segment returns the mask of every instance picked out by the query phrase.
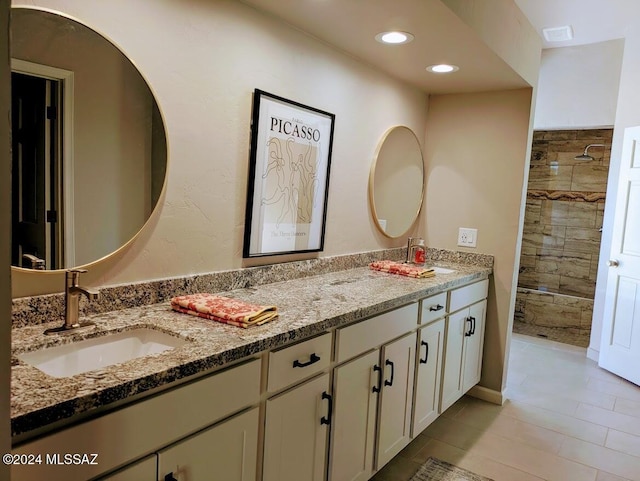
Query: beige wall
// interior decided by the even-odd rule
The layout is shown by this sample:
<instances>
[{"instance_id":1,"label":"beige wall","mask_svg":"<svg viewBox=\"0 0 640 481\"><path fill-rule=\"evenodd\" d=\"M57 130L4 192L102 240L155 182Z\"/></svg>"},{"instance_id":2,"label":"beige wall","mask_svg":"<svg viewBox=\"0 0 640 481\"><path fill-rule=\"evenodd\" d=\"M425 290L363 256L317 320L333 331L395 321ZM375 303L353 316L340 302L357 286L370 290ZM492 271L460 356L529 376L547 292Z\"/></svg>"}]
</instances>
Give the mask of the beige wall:
<instances>
[{"instance_id":1,"label":"beige wall","mask_svg":"<svg viewBox=\"0 0 640 481\"><path fill-rule=\"evenodd\" d=\"M10 162L9 151L10 147L9 132L10 91L9 56L9 0L0 0L0 230L2 234L0 238L0 316L9 318L11 311L10 228ZM10 451L11 444L10 415L10 368L11 324L3 321L0 325L0 453L4 454ZM0 467L0 479L9 481L10 473L9 467L2 463Z\"/></svg>"},{"instance_id":2,"label":"beige wall","mask_svg":"<svg viewBox=\"0 0 640 481\"><path fill-rule=\"evenodd\" d=\"M490 286L483 370L481 385L491 390L501 392L506 384L503 374L513 319L515 296L514 273L517 268L519 255L519 235L522 218L522 196L528 165L530 108L532 97L531 88L510 91L436 96L430 97L425 146L428 177L425 218L427 230L427 245L495 255L494 275ZM458 227L478 228L477 249L456 247Z\"/></svg>"},{"instance_id":3,"label":"beige wall","mask_svg":"<svg viewBox=\"0 0 640 481\"><path fill-rule=\"evenodd\" d=\"M532 86L537 84L539 72L539 63L542 42L540 36L517 6L512 0L442 0L451 10L476 32L481 39L517 73Z\"/></svg>"},{"instance_id":4,"label":"beige wall","mask_svg":"<svg viewBox=\"0 0 640 481\"><path fill-rule=\"evenodd\" d=\"M93 26L121 46L148 79L166 120L169 150L168 184L161 208L134 244L110 261L91 267L83 282L92 285L109 285L241 267L249 148L252 91L257 88L336 114L324 255L336 255L404 245L405 239L389 240L377 232L370 215L367 196L369 170L379 139L390 126L404 124L419 134L425 131L427 95L395 80L275 20L234 1L189 0L181 2L152 0L99 2L40 0L33 3L61 10ZM61 291L64 284L62 275L15 274L13 285L14 296ZM267 258L269 264L291 257ZM419 223L413 233L422 235ZM144 28L140 28L140 19L144 17Z\"/></svg>"}]
</instances>

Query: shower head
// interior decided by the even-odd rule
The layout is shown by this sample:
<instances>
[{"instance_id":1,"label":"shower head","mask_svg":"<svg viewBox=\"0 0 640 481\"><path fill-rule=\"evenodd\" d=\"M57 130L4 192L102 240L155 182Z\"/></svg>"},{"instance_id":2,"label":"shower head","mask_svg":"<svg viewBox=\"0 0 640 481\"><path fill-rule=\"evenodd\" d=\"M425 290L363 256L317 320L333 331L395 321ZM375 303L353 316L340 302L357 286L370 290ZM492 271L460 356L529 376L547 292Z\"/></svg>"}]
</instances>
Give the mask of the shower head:
<instances>
[{"instance_id":1,"label":"shower head","mask_svg":"<svg viewBox=\"0 0 640 481\"><path fill-rule=\"evenodd\" d=\"M574 157L575 160L581 160L590 161L595 160L593 156L588 155L588 149L592 147L605 147L605 145L603 144L590 144L585 147L583 154Z\"/></svg>"}]
</instances>

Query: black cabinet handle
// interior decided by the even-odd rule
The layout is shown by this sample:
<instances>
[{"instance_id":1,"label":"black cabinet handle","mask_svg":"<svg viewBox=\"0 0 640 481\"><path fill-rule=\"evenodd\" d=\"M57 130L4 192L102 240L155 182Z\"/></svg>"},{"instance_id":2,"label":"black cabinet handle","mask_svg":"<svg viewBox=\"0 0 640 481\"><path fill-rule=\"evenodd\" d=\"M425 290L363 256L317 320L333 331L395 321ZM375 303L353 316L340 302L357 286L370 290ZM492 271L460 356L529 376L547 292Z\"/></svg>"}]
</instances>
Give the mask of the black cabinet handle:
<instances>
[{"instance_id":1,"label":"black cabinet handle","mask_svg":"<svg viewBox=\"0 0 640 481\"><path fill-rule=\"evenodd\" d=\"M437 305L435 306L431 306L429 307L429 311L438 311L443 309L445 307L437 303Z\"/></svg>"},{"instance_id":2,"label":"black cabinet handle","mask_svg":"<svg viewBox=\"0 0 640 481\"><path fill-rule=\"evenodd\" d=\"M333 408L333 401L332 396L325 391L325 392L322 393L322 399L324 400L328 400L328 410L327 417L322 417L320 423L321 421L321 426L325 424L329 425L331 424Z\"/></svg>"},{"instance_id":3,"label":"black cabinet handle","mask_svg":"<svg viewBox=\"0 0 640 481\"><path fill-rule=\"evenodd\" d=\"M164 481L179 481L173 476L173 472L171 472L164 477Z\"/></svg>"},{"instance_id":4,"label":"black cabinet handle","mask_svg":"<svg viewBox=\"0 0 640 481\"><path fill-rule=\"evenodd\" d=\"M464 323L469 322L469 330L464 333L464 337L468 337L472 335L472 328L473 326L472 321L472 317L466 317Z\"/></svg>"},{"instance_id":5,"label":"black cabinet handle","mask_svg":"<svg viewBox=\"0 0 640 481\"><path fill-rule=\"evenodd\" d=\"M378 372L378 384L372 388L372 392L375 393L379 393L381 389L382 375L382 370L379 365L374 365L373 370Z\"/></svg>"},{"instance_id":6,"label":"black cabinet handle","mask_svg":"<svg viewBox=\"0 0 640 481\"><path fill-rule=\"evenodd\" d=\"M385 362L385 365L389 365L391 368L391 378L389 381L385 380L384 383L385 386L391 386L393 385L394 375L394 363L391 361L387 359Z\"/></svg>"},{"instance_id":7,"label":"black cabinet handle","mask_svg":"<svg viewBox=\"0 0 640 481\"><path fill-rule=\"evenodd\" d=\"M302 363L298 360L293 361L293 366L294 368L299 367L306 367L320 361L321 358L314 353L311 353L309 361Z\"/></svg>"},{"instance_id":8,"label":"black cabinet handle","mask_svg":"<svg viewBox=\"0 0 640 481\"><path fill-rule=\"evenodd\" d=\"M470 336L475 334L476 326L476 318L472 316L470 317L472 328L471 326Z\"/></svg>"},{"instance_id":9,"label":"black cabinet handle","mask_svg":"<svg viewBox=\"0 0 640 481\"><path fill-rule=\"evenodd\" d=\"M425 354L424 359L420 359L419 362L421 364L427 364L429 352L429 346L428 342L425 341L421 341L421 346L425 346Z\"/></svg>"}]
</instances>

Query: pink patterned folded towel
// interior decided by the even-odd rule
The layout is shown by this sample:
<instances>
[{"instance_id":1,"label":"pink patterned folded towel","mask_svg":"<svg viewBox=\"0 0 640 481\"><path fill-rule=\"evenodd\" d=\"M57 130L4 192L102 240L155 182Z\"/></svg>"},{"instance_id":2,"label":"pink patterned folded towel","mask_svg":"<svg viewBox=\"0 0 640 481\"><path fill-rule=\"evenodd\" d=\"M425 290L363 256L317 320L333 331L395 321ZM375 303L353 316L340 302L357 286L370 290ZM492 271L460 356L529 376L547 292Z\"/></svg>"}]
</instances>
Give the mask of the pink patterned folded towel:
<instances>
[{"instance_id":1,"label":"pink patterned folded towel","mask_svg":"<svg viewBox=\"0 0 640 481\"><path fill-rule=\"evenodd\" d=\"M173 310L211 320L245 328L256 325L261 325L274 319L278 316L277 310L275 306L263 306L251 304L240 300L212 294L204 293L195 294L175 297L171 299L171 306Z\"/></svg>"},{"instance_id":2,"label":"pink patterned folded towel","mask_svg":"<svg viewBox=\"0 0 640 481\"><path fill-rule=\"evenodd\" d=\"M424 268L394 261L386 260L372 262L369 267L374 270L415 278L426 278L435 276L435 271L431 268Z\"/></svg>"}]
</instances>

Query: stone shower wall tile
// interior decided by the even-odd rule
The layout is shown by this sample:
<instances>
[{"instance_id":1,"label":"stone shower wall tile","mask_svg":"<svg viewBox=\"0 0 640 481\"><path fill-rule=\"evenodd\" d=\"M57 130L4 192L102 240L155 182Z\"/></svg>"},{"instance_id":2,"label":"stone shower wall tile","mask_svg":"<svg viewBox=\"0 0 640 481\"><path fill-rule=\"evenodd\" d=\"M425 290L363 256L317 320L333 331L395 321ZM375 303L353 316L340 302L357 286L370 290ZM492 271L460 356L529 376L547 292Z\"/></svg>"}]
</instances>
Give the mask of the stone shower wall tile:
<instances>
[{"instance_id":1,"label":"stone shower wall tile","mask_svg":"<svg viewBox=\"0 0 640 481\"><path fill-rule=\"evenodd\" d=\"M518 288L516 296L516 311L514 317L514 331L529 335L545 337L554 340L584 347L588 346L593 312L593 301L589 299L522 288Z\"/></svg>"},{"instance_id":2,"label":"stone shower wall tile","mask_svg":"<svg viewBox=\"0 0 640 481\"><path fill-rule=\"evenodd\" d=\"M570 189L567 190L575 191L606 192L608 172L609 168L607 165L592 165L587 164L583 165L573 165Z\"/></svg>"},{"instance_id":3,"label":"stone shower wall tile","mask_svg":"<svg viewBox=\"0 0 640 481\"><path fill-rule=\"evenodd\" d=\"M593 299L595 296L595 282L590 279L582 279L566 276L560 276L559 283L559 292L569 295Z\"/></svg>"},{"instance_id":4,"label":"stone shower wall tile","mask_svg":"<svg viewBox=\"0 0 640 481\"><path fill-rule=\"evenodd\" d=\"M525 303L525 322L539 326L552 327L572 327L581 328L581 316L582 312L579 308L553 303L541 302L534 300L530 300Z\"/></svg>"},{"instance_id":5,"label":"stone shower wall tile","mask_svg":"<svg viewBox=\"0 0 640 481\"><path fill-rule=\"evenodd\" d=\"M543 224L558 225L570 227L583 227L592 228L596 226L597 208L597 204L590 202L581 202L558 200L541 200L539 224Z\"/></svg>"},{"instance_id":6,"label":"stone shower wall tile","mask_svg":"<svg viewBox=\"0 0 640 481\"><path fill-rule=\"evenodd\" d=\"M585 228L567 227L566 230L566 237L564 246L566 250L570 250L592 254L598 254L600 249L601 234L598 229L594 228L589 229Z\"/></svg>"},{"instance_id":7,"label":"stone shower wall tile","mask_svg":"<svg viewBox=\"0 0 640 481\"><path fill-rule=\"evenodd\" d=\"M571 190L572 176L573 166L559 166L556 168L551 167L548 165L531 165L529 173L528 189L535 189L560 190Z\"/></svg>"},{"instance_id":8,"label":"stone shower wall tile","mask_svg":"<svg viewBox=\"0 0 640 481\"><path fill-rule=\"evenodd\" d=\"M521 255L520 266L524 268L528 267L535 268L537 259L536 258L537 249L534 247L527 247L523 246L521 250Z\"/></svg>"},{"instance_id":9,"label":"stone shower wall tile","mask_svg":"<svg viewBox=\"0 0 640 481\"><path fill-rule=\"evenodd\" d=\"M598 263L607 181L613 129L535 131L533 137L524 225L515 319L522 330L524 325L541 329L541 335L559 335L564 342L574 334L577 346L583 344L590 328ZM588 144L605 144L605 147L591 147L588 153L595 158L591 161L575 160L576 156L581 155Z\"/></svg>"},{"instance_id":10,"label":"stone shower wall tile","mask_svg":"<svg viewBox=\"0 0 640 481\"><path fill-rule=\"evenodd\" d=\"M584 279L589 279L591 268L591 256L578 253L574 255L567 254L565 251L556 251L557 255L549 255L541 256L537 261L537 272L552 274L558 274L562 276Z\"/></svg>"},{"instance_id":11,"label":"stone shower wall tile","mask_svg":"<svg viewBox=\"0 0 640 481\"><path fill-rule=\"evenodd\" d=\"M541 216L542 200L534 199L527 199L525 209L525 225L539 224Z\"/></svg>"}]
</instances>

